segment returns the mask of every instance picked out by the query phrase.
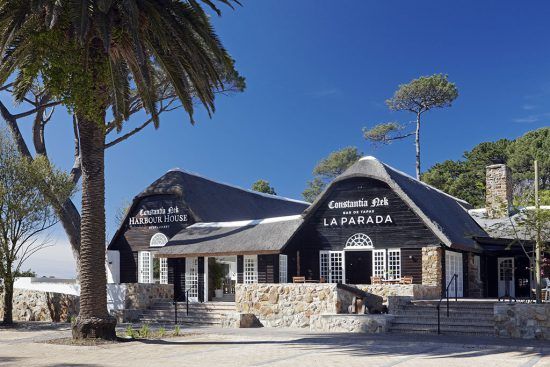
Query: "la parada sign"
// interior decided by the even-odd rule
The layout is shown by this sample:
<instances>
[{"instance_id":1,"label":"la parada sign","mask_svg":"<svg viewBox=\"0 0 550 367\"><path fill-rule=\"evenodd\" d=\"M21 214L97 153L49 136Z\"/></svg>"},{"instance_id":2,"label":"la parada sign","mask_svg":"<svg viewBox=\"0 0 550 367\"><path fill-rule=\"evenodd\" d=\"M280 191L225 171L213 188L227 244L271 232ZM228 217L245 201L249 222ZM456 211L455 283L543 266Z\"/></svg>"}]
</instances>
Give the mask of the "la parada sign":
<instances>
[{"instance_id":1,"label":"la parada sign","mask_svg":"<svg viewBox=\"0 0 550 367\"><path fill-rule=\"evenodd\" d=\"M362 225L376 225L393 224L394 222L390 214L382 213L376 213L377 209L382 208L388 209L390 205L389 200L385 197L377 197L370 199L362 198L358 200L350 200L338 201L332 200L327 203L328 210L327 213L332 214L322 218L323 227L336 227ZM336 211L337 213L332 213Z\"/></svg>"},{"instance_id":2,"label":"la parada sign","mask_svg":"<svg viewBox=\"0 0 550 367\"><path fill-rule=\"evenodd\" d=\"M163 207L156 209L140 209L138 213L134 216L129 218L129 227L142 226L159 226L168 225L174 223L181 223L189 221L188 214L182 212L178 206L171 206L167 208Z\"/></svg>"}]
</instances>

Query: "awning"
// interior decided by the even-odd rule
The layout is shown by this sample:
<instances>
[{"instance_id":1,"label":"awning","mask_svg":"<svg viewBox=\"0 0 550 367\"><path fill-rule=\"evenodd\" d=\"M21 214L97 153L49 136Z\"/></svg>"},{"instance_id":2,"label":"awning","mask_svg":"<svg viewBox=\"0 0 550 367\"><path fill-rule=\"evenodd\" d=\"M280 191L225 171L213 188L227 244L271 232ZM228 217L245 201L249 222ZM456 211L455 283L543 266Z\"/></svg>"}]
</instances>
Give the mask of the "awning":
<instances>
[{"instance_id":1,"label":"awning","mask_svg":"<svg viewBox=\"0 0 550 367\"><path fill-rule=\"evenodd\" d=\"M178 233L161 249L157 252L157 256L172 258L195 256L217 256L263 254L276 254L280 252L301 224L303 219L300 215L246 221L205 223L198 223L188 227Z\"/></svg>"}]
</instances>

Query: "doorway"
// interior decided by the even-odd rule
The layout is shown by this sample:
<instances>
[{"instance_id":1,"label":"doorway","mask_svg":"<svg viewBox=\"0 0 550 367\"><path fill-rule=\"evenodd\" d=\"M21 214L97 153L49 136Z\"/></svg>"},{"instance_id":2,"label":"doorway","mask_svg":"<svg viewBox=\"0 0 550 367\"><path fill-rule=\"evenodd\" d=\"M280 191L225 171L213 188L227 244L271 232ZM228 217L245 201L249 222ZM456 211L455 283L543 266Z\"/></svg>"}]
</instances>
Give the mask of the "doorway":
<instances>
[{"instance_id":1,"label":"doorway","mask_svg":"<svg viewBox=\"0 0 550 367\"><path fill-rule=\"evenodd\" d=\"M217 257L208 257L208 284L209 294L208 299L212 301L225 302L233 302L235 298L235 287L237 280L237 256L217 256Z\"/></svg>"},{"instance_id":2,"label":"doorway","mask_svg":"<svg viewBox=\"0 0 550 367\"><path fill-rule=\"evenodd\" d=\"M502 257L498 259L498 297L515 297L515 287L514 264L514 257Z\"/></svg>"},{"instance_id":3,"label":"doorway","mask_svg":"<svg viewBox=\"0 0 550 367\"><path fill-rule=\"evenodd\" d=\"M346 284L370 284L370 278L372 274L372 251L346 251L345 259L346 279Z\"/></svg>"},{"instance_id":4,"label":"doorway","mask_svg":"<svg viewBox=\"0 0 550 367\"><path fill-rule=\"evenodd\" d=\"M448 292L448 296L451 297L457 296L458 297L463 297L463 254L458 252L449 251L445 251L445 274L446 282L445 286L449 285ZM457 279L456 283L453 279L452 283L451 281L456 273Z\"/></svg>"}]
</instances>

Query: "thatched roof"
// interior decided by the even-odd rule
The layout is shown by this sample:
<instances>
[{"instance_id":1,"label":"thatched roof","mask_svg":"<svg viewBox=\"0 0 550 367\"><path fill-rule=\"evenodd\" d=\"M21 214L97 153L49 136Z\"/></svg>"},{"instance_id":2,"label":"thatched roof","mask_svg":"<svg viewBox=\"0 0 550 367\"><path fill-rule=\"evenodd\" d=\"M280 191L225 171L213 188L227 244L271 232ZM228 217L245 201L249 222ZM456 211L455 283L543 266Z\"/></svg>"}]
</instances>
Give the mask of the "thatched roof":
<instances>
[{"instance_id":1,"label":"thatched roof","mask_svg":"<svg viewBox=\"0 0 550 367\"><path fill-rule=\"evenodd\" d=\"M385 182L423 221L426 225L441 241L446 246L467 250L476 250L480 249L473 237L477 236L481 237L488 235L470 216L467 211L471 207L466 201L456 198L387 165L369 156L362 158L334 180L306 211L306 218L313 213L335 185L344 180L357 177L367 177Z\"/></svg>"},{"instance_id":2,"label":"thatched roof","mask_svg":"<svg viewBox=\"0 0 550 367\"><path fill-rule=\"evenodd\" d=\"M258 219L299 214L308 207L309 203L279 196L266 194L215 181L180 169L174 169L169 171L135 197L142 198L147 196L163 194L173 194L182 197L188 206L197 222L219 222Z\"/></svg>"},{"instance_id":3,"label":"thatched roof","mask_svg":"<svg viewBox=\"0 0 550 367\"><path fill-rule=\"evenodd\" d=\"M198 223L188 227L177 234L158 252L158 256L165 257L198 256L212 256L258 254L270 254L279 253L303 221L301 215L294 215L260 220L210 223Z\"/></svg>"}]
</instances>

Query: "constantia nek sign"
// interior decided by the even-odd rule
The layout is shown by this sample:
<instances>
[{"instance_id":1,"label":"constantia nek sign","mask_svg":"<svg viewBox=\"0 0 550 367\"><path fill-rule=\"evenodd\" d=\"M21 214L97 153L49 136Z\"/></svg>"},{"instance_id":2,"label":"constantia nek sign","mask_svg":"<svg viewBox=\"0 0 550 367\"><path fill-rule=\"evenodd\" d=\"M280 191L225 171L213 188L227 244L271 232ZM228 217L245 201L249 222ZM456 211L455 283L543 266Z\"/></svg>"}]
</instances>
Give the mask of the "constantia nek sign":
<instances>
[{"instance_id":1,"label":"constantia nek sign","mask_svg":"<svg viewBox=\"0 0 550 367\"><path fill-rule=\"evenodd\" d=\"M324 227L335 227L361 225L375 225L394 224L393 220L390 214L380 212L380 209L389 209L390 205L389 200L385 197L376 197L369 199L363 198L356 200L332 200L328 202L326 214L329 214L321 219Z\"/></svg>"}]
</instances>

